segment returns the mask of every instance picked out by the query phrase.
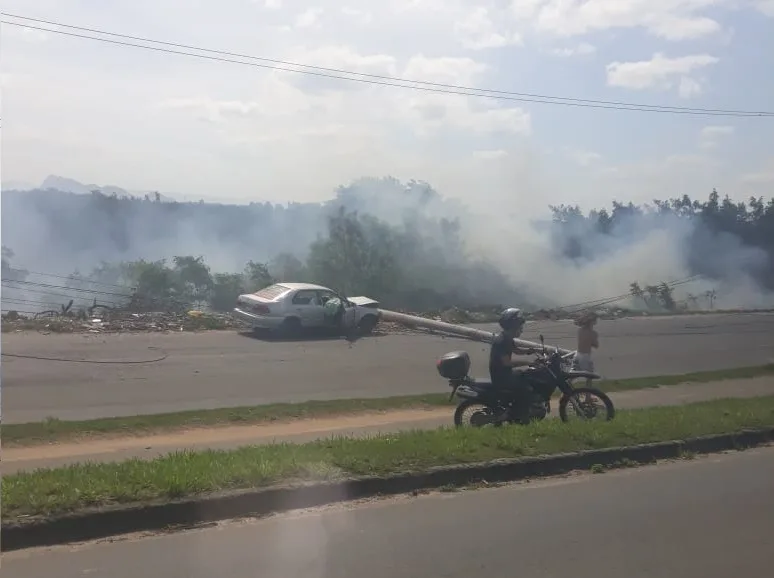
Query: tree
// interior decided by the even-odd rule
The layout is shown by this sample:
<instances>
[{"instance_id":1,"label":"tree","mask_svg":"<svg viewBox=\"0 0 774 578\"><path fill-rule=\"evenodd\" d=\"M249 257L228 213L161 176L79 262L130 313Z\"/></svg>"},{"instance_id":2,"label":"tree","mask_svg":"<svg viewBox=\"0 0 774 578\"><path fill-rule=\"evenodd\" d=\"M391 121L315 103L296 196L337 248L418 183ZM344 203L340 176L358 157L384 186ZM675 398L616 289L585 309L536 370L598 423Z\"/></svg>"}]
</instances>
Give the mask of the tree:
<instances>
[{"instance_id":1,"label":"tree","mask_svg":"<svg viewBox=\"0 0 774 578\"><path fill-rule=\"evenodd\" d=\"M676 303L673 297L673 288L665 282L661 282L658 287L658 296L662 306L668 311L674 311L676 308Z\"/></svg>"},{"instance_id":2,"label":"tree","mask_svg":"<svg viewBox=\"0 0 774 578\"><path fill-rule=\"evenodd\" d=\"M247 264L245 268L244 274L247 286L249 291L257 291L275 283L275 280L270 273L266 264L255 262L251 260Z\"/></svg>"},{"instance_id":3,"label":"tree","mask_svg":"<svg viewBox=\"0 0 774 578\"><path fill-rule=\"evenodd\" d=\"M245 291L257 289L278 279L312 281L351 293L366 293L400 309L435 308L451 305L513 302L517 291L509 277L491 263L467 254L466 213L423 182L404 182L389 178L360 180L338 190L334 201L323 203L252 203L246 207L206 203L164 202L158 194L149 194L145 200L94 192L91 196L47 191L3 194L3 224L34 211L41 218L41 226L54 240L46 260L64 262L72 255L83 255L94 249L101 255L132 255L174 245L181 229L207 230L242 260L254 259L239 276L221 277L217 295L232 294L238 284ZM748 275L765 289L774 290L774 199L755 196L741 203L714 189L704 200L682 195L639 206L622 200L586 211L575 205L552 206L551 222L543 225L550 233L556 259L590 263L656 229L674 227L690 232L678 249L686 255L686 274L721 281ZM84 287L93 282L140 288L145 296L190 304L206 297L212 306L232 300L215 296L217 280L200 257L184 256L176 261L172 254L144 253L146 260L102 263L88 276L74 275L67 286ZM656 280L655 288L631 294L651 308L661 310L673 306ZM9 270L20 274L11 251L3 251L3 274L7 280ZM22 231L20 227L7 227L5 242L15 247L25 238L8 239L9 231ZM715 296L700 295L701 306L715 307ZM752 259L736 259L736 252L756 253ZM273 251L257 255L255 247ZM43 265L24 263L46 271Z\"/></svg>"},{"instance_id":4,"label":"tree","mask_svg":"<svg viewBox=\"0 0 774 578\"><path fill-rule=\"evenodd\" d=\"M1 272L3 280L12 280L21 281L25 280L28 275L28 271L21 269L12 267L11 261L15 256L14 251L10 248L3 245L2 248L2 268Z\"/></svg>"},{"instance_id":5,"label":"tree","mask_svg":"<svg viewBox=\"0 0 774 578\"><path fill-rule=\"evenodd\" d=\"M231 274L219 273L214 275L212 289L210 297L210 306L216 311L230 311L236 304L237 297L241 294L246 293L245 282L245 277L241 274Z\"/></svg>"},{"instance_id":6,"label":"tree","mask_svg":"<svg viewBox=\"0 0 774 578\"><path fill-rule=\"evenodd\" d=\"M630 295L636 299L642 301L646 306L648 305L645 293L640 286L636 281L630 284Z\"/></svg>"},{"instance_id":7,"label":"tree","mask_svg":"<svg viewBox=\"0 0 774 578\"><path fill-rule=\"evenodd\" d=\"M12 249L3 245L2 248L2 272L4 276L8 270L9 271L11 267L10 264L10 260L14 257L14 253Z\"/></svg>"},{"instance_id":8,"label":"tree","mask_svg":"<svg viewBox=\"0 0 774 578\"><path fill-rule=\"evenodd\" d=\"M210 268L206 265L202 256L197 257L189 256L175 256L173 259L173 273L176 277L175 284L178 284L181 290L181 298L197 302L206 301L208 298L213 286L213 280L210 272Z\"/></svg>"},{"instance_id":9,"label":"tree","mask_svg":"<svg viewBox=\"0 0 774 578\"><path fill-rule=\"evenodd\" d=\"M709 290L705 292L705 297L707 301L709 310L713 310L714 309L714 305L716 298L716 292L713 288L713 290Z\"/></svg>"},{"instance_id":10,"label":"tree","mask_svg":"<svg viewBox=\"0 0 774 578\"><path fill-rule=\"evenodd\" d=\"M647 285L644 290L646 295L647 295L646 300L647 306L650 308L658 308L659 300L660 290L658 285Z\"/></svg>"},{"instance_id":11,"label":"tree","mask_svg":"<svg viewBox=\"0 0 774 578\"><path fill-rule=\"evenodd\" d=\"M173 271L166 264L166 260L151 261L139 260L138 261L126 263L125 267L129 277L135 279L136 292L133 297L133 306L138 308L159 310L170 309L179 309L183 307L185 295L178 278Z\"/></svg>"},{"instance_id":12,"label":"tree","mask_svg":"<svg viewBox=\"0 0 774 578\"><path fill-rule=\"evenodd\" d=\"M336 213L328 219L328 237L319 239L311 246L307 263L311 277L324 285L334 288L347 295L362 294L379 295L393 290L397 287L399 270L394 251L394 242L389 227L371 217L360 218L357 213L348 213L341 207Z\"/></svg>"},{"instance_id":13,"label":"tree","mask_svg":"<svg viewBox=\"0 0 774 578\"><path fill-rule=\"evenodd\" d=\"M279 282L304 282L310 280L308 274L307 268L302 261L292 254L288 253L281 253L273 258L268 267L268 274Z\"/></svg>"}]
</instances>

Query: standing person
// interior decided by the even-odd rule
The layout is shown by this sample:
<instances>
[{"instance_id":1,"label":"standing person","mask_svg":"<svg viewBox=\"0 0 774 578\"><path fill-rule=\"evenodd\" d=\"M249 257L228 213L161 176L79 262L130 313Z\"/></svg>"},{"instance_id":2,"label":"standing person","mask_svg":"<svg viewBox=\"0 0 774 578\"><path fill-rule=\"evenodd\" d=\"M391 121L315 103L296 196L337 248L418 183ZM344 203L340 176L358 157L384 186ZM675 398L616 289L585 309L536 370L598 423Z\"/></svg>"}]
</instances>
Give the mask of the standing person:
<instances>
[{"instance_id":1,"label":"standing person","mask_svg":"<svg viewBox=\"0 0 774 578\"><path fill-rule=\"evenodd\" d=\"M594 328L598 319L596 313L592 312L587 312L577 319L575 324L579 326L577 337L577 352L575 360L576 368L581 371L595 372L594 363L592 357L592 350L599 348L599 339L597 331ZM592 379L587 379L586 386L591 387L592 383ZM588 395L586 401L591 401Z\"/></svg>"}]
</instances>

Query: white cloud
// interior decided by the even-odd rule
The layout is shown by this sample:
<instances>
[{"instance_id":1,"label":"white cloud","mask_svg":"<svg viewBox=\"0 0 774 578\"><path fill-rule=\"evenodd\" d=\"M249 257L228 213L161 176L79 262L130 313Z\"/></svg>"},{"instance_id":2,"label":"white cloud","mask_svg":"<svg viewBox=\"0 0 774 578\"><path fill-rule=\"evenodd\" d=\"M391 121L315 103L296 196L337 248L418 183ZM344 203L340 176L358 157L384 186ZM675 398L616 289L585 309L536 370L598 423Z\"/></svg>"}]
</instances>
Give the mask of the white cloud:
<instances>
[{"instance_id":1,"label":"white cloud","mask_svg":"<svg viewBox=\"0 0 774 578\"><path fill-rule=\"evenodd\" d=\"M735 127L728 125L709 125L702 128L699 134L699 146L704 149L708 149L716 147L720 142L722 140L730 136L735 132Z\"/></svg>"},{"instance_id":2,"label":"white cloud","mask_svg":"<svg viewBox=\"0 0 774 578\"><path fill-rule=\"evenodd\" d=\"M530 114L519 108L502 108L495 106L473 103L465 97L439 94L427 94L414 96L408 102L408 115L403 110L399 115L404 115L414 127L418 136L427 137L442 131L453 129L470 133L474 135L528 135L531 131L531 123Z\"/></svg>"},{"instance_id":3,"label":"white cloud","mask_svg":"<svg viewBox=\"0 0 774 578\"><path fill-rule=\"evenodd\" d=\"M371 12L350 7L344 7L341 9L341 13L346 16L351 18L361 24L370 24L373 20L373 15Z\"/></svg>"},{"instance_id":4,"label":"white cloud","mask_svg":"<svg viewBox=\"0 0 774 578\"><path fill-rule=\"evenodd\" d=\"M462 16L453 24L455 33L465 47L476 50L502 47L511 44L521 44L521 38L519 34L498 31L498 27L493 21L487 8L479 5Z\"/></svg>"},{"instance_id":5,"label":"white cloud","mask_svg":"<svg viewBox=\"0 0 774 578\"><path fill-rule=\"evenodd\" d=\"M313 8L309 8L297 16L295 23L296 28L308 28L319 25L319 17L323 14L323 10L317 6Z\"/></svg>"},{"instance_id":6,"label":"white cloud","mask_svg":"<svg viewBox=\"0 0 774 578\"><path fill-rule=\"evenodd\" d=\"M409 60L403 72L402 77L407 79L470 86L476 84L482 74L488 70L487 65L466 57L449 57L431 58L420 53Z\"/></svg>"},{"instance_id":7,"label":"white cloud","mask_svg":"<svg viewBox=\"0 0 774 578\"><path fill-rule=\"evenodd\" d=\"M484 161L493 160L498 160L504 158L508 156L508 152L504 150L500 149L496 149L492 150L477 150L472 153L475 159Z\"/></svg>"},{"instance_id":8,"label":"white cloud","mask_svg":"<svg viewBox=\"0 0 774 578\"><path fill-rule=\"evenodd\" d=\"M774 157L771 157L757 170L746 173L740 179L742 183L755 186L766 185L774 185Z\"/></svg>"},{"instance_id":9,"label":"white cloud","mask_svg":"<svg viewBox=\"0 0 774 578\"><path fill-rule=\"evenodd\" d=\"M706 10L720 6L733 7L735 0L657 0L527 0L526 7L516 0L515 4L524 12L524 16L535 20L535 26L539 31L566 37L584 35L601 30L643 28L653 35L673 41L699 38L719 31L721 27L718 22L702 14Z\"/></svg>"},{"instance_id":10,"label":"white cloud","mask_svg":"<svg viewBox=\"0 0 774 578\"><path fill-rule=\"evenodd\" d=\"M91 182L112 182L128 188L261 198L311 200L330 194L335 186L367 174L426 179L447 194L464 196L483 189L510 199L516 181L525 200L550 179L546 194L588 206L607 195L635 186L627 180L599 185L599 171L652 175L635 185L648 201L654 181L662 190L703 190L723 181L684 159L644 165L634 161L671 143L697 143L699 125L661 117L485 99L384 86L165 55L49 34L45 43L30 42L22 28L3 28L3 166L6 179L37 182L52 172ZM663 91L658 102L670 106L702 92L715 57L702 54L705 44L681 47L682 53L667 52L666 43L709 36L719 22L728 34L727 12L743 5L734 0L398 0L394 2L313 0L225 0L225 5L204 3L194 12L183 1L112 3L110 10L86 11L81 0L35 0L50 18L177 42L355 72L449 84L623 101L616 87ZM729 65L713 71L712 84L728 87L727 100L701 106L742 108L761 77L744 75L732 49L727 50ZM750 151L751 165L740 168L726 158L735 183L746 169L752 175L761 155L774 147L767 136L750 136L762 123L739 125L734 149ZM6 0L4 10L24 13L30 0ZM633 62L660 49L668 54L696 54L673 59L657 53L649 62ZM734 42L756 42L740 22ZM769 70L774 56L763 55L758 67ZM763 18L750 1L744 4L752 18ZM614 137L622 132L644 135L630 141ZM755 5L762 13L772 0ZM710 39L716 48L723 33ZM548 156L547 148L564 153ZM565 63L556 57L577 57Z\"/></svg>"},{"instance_id":11,"label":"white cloud","mask_svg":"<svg viewBox=\"0 0 774 578\"><path fill-rule=\"evenodd\" d=\"M490 0L475 2L459 0L397 0L389 4L393 13L405 18L426 20L439 29L453 29L456 37L463 47L473 50L498 47L514 44L528 44L532 39L543 43L590 36L601 32L619 30L644 30L652 37L674 42L695 40L724 32L723 19L726 13L750 7L750 1L759 3L757 8L763 12L773 0L745 0L744 4L736 0ZM565 47L557 49L560 54L573 50Z\"/></svg>"},{"instance_id":12,"label":"white cloud","mask_svg":"<svg viewBox=\"0 0 774 578\"><path fill-rule=\"evenodd\" d=\"M358 73L388 75L397 75L396 57L382 53L364 54L347 45L326 45L313 48L301 47L294 49L291 53L291 61L309 65ZM342 89L345 84L341 84Z\"/></svg>"},{"instance_id":13,"label":"white cloud","mask_svg":"<svg viewBox=\"0 0 774 578\"><path fill-rule=\"evenodd\" d=\"M239 101L213 99L203 96L184 96L161 102L162 107L192 114L195 118L227 126L228 134L236 134L254 143L267 142L274 138L290 141L315 136L346 139L350 129L359 134L369 133L375 138L383 136L392 122L423 139L432 138L440 131L460 131L471 135L508 134L529 135L531 128L530 115L519 107L502 107L495 103L458 95L401 90L395 91L359 83L360 91L342 90L340 84L333 84L328 91L310 90L305 76L282 72L268 76L259 89L260 99ZM488 67L469 58L444 57L438 58L416 55L408 60L399 76L438 83L475 85ZM385 55L361 55L348 48L328 46L309 53L302 61L323 66L372 73L395 74L396 59ZM291 120L300 127L289 135L286 126Z\"/></svg>"},{"instance_id":14,"label":"white cloud","mask_svg":"<svg viewBox=\"0 0 774 578\"><path fill-rule=\"evenodd\" d=\"M573 47L557 48L553 49L552 53L558 56L570 57L571 56L592 54L596 52L596 47L587 42L583 42Z\"/></svg>"},{"instance_id":15,"label":"white cloud","mask_svg":"<svg viewBox=\"0 0 774 578\"><path fill-rule=\"evenodd\" d=\"M713 34L721 31L721 25L716 21L710 18L704 17L689 18L677 17L664 17L652 26L652 32L658 36L670 40L692 40Z\"/></svg>"},{"instance_id":16,"label":"white cloud","mask_svg":"<svg viewBox=\"0 0 774 578\"><path fill-rule=\"evenodd\" d=\"M602 159L602 155L593 151L579 150L570 151L570 156L579 166L586 167L599 163Z\"/></svg>"},{"instance_id":17,"label":"white cloud","mask_svg":"<svg viewBox=\"0 0 774 578\"><path fill-rule=\"evenodd\" d=\"M8 35L11 39L16 38L26 43L39 44L47 41L51 37L51 33L35 28L24 27L11 25L3 25L3 35ZM59 28L55 26L50 26L48 27L56 31Z\"/></svg>"},{"instance_id":18,"label":"white cloud","mask_svg":"<svg viewBox=\"0 0 774 578\"><path fill-rule=\"evenodd\" d=\"M700 81L692 76L694 72L718 62L718 58L705 54L692 55L674 58L669 58L660 53L656 53L651 60L631 62L613 62L607 65L607 82L609 86L639 90L651 89L660 90L668 90L677 86L679 95L684 98L695 96L701 93L702 87Z\"/></svg>"},{"instance_id":19,"label":"white cloud","mask_svg":"<svg viewBox=\"0 0 774 578\"><path fill-rule=\"evenodd\" d=\"M703 86L695 79L690 77L684 76L680 78L680 81L678 87L678 94L681 98L686 99L698 96L703 92Z\"/></svg>"},{"instance_id":20,"label":"white cloud","mask_svg":"<svg viewBox=\"0 0 774 578\"><path fill-rule=\"evenodd\" d=\"M767 16L774 18L774 0L758 0L756 3L756 7L758 11Z\"/></svg>"}]
</instances>

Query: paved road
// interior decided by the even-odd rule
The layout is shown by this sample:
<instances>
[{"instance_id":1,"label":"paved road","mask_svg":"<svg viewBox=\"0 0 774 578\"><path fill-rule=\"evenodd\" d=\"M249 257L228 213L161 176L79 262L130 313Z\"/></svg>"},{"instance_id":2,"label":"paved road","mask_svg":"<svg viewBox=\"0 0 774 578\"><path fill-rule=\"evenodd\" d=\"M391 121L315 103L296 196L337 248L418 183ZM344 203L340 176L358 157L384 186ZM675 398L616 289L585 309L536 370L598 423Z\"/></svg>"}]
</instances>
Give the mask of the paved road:
<instances>
[{"instance_id":1,"label":"paved road","mask_svg":"<svg viewBox=\"0 0 774 578\"><path fill-rule=\"evenodd\" d=\"M432 429L452 425L452 410L448 408L429 411L392 412L375 415L360 415L325 419L296 421L282 424L266 424L203 429L148 436L84 441L19 448L4 447L0 472L5 475L42 468L62 467L74 463L120 461L133 458L151 459L181 450L202 451L206 449L229 450L248 445L282 442L299 443L337 436L360 437L425 428ZM768 376L743 380L729 380L698 385L681 385L662 388L610 393L618 410L669 405L675 406L728 397L745 398L774 394L774 380ZM556 410L549 417L556 418Z\"/></svg>"},{"instance_id":2,"label":"paved road","mask_svg":"<svg viewBox=\"0 0 774 578\"><path fill-rule=\"evenodd\" d=\"M599 475L583 475L492 489L407 498L280 516L259 521L227 523L218 527L185 533L67 548L15 552L3 555L3 571L16 578L58 577L131 578L144 575L165 578L302 578L468 578L472 576L508 576L602 578L726 578L733 576L760 578L772 575L774 519L774 449L762 449Z\"/></svg>"},{"instance_id":3,"label":"paved road","mask_svg":"<svg viewBox=\"0 0 774 578\"><path fill-rule=\"evenodd\" d=\"M446 391L446 384L436 374L434 359L450 350L464 348L472 354L475 373L486 374L487 345L430 335L394 335L361 339L350 347L344 340L289 342L267 342L227 331L196 334L72 335L2 334L2 352L97 361L113 360L136 361L168 354L167 360L151 364L125 364L66 363L3 357L3 419L8 423L38 420L51 416L65 420L280 402L297 402L311 399L367 397ZM717 369L769 362L774 350L774 315L756 314L624 319L599 323L602 349L597 357L598 370L608 377L630 377ZM530 325L525 337L534 340L541 331L549 343L572 348L575 328L570 322L543 322Z\"/></svg>"}]
</instances>

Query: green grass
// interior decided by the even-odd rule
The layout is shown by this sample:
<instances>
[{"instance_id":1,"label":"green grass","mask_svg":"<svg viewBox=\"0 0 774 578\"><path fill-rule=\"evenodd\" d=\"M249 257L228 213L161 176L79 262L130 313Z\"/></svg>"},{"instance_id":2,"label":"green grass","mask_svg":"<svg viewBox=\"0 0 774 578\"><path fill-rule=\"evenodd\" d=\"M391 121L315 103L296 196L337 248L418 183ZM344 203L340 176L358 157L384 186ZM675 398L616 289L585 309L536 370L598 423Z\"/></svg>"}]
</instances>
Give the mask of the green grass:
<instances>
[{"instance_id":1,"label":"green grass","mask_svg":"<svg viewBox=\"0 0 774 578\"><path fill-rule=\"evenodd\" d=\"M732 432L751 427L774 426L774 396L743 399L726 399L681 406L622 411L612 422L573 422L565 424L557 420L548 420L528 426L478 429L443 429L400 433L361 439L340 437L303 444L283 444L247 447L232 451L179 452L151 461L135 459L118 463L74 465L62 468L19 473L3 477L2 491L3 522L26 516L45 516L75 511L81 508L178 498L220 491L260 487L285 482L341 479L353 475L373 475L422 470L434 466L480 462L494 459L541 455L688 438L694 436Z\"/></svg>"},{"instance_id":2,"label":"green grass","mask_svg":"<svg viewBox=\"0 0 774 578\"><path fill-rule=\"evenodd\" d=\"M444 393L364 399L348 399L227 408L99 419L83 421L62 421L57 419L19 424L0 424L0 432L4 447L19 447L107 436L135 436L201 427L257 424L395 410L416 409L428 409L450 406L449 393ZM610 392L634 390L687 383L697 384L732 379L743 379L774 374L774 364L768 365L674 375L600 381L599 386L605 391ZM445 382L438 380L439 389L445 389Z\"/></svg>"}]
</instances>

